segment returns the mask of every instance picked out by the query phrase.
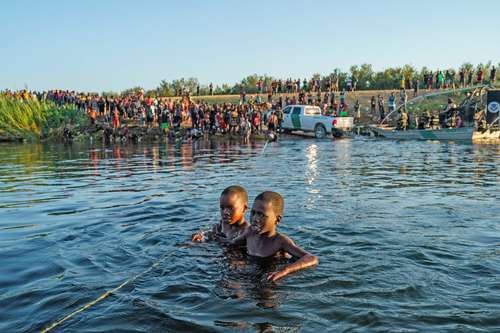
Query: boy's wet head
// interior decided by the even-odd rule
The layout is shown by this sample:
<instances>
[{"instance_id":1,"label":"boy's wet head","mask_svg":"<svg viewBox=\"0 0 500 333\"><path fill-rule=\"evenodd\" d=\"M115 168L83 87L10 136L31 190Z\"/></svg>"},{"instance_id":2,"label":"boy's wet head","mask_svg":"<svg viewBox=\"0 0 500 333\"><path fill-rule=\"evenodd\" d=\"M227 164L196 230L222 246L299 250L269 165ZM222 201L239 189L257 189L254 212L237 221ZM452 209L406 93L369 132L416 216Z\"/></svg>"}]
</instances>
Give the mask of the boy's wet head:
<instances>
[{"instance_id":1,"label":"boy's wet head","mask_svg":"<svg viewBox=\"0 0 500 333\"><path fill-rule=\"evenodd\" d=\"M221 218L225 223L232 224L238 223L244 219L244 214L248 207L248 195L246 191L243 187L237 185L228 187L221 193L220 200L220 208Z\"/></svg>"},{"instance_id":2,"label":"boy's wet head","mask_svg":"<svg viewBox=\"0 0 500 333\"><path fill-rule=\"evenodd\" d=\"M273 210L275 214L275 215L280 216L283 214L284 206L284 200L280 194L276 192L270 191L265 191L257 196L254 201L262 201L267 204L271 202Z\"/></svg>"},{"instance_id":3,"label":"boy's wet head","mask_svg":"<svg viewBox=\"0 0 500 333\"><path fill-rule=\"evenodd\" d=\"M284 201L282 197L278 192L267 191L260 194L255 198L251 213L251 223L254 230L261 234L267 233L273 236L276 232L276 226L281 220L284 208Z\"/></svg>"}]
</instances>

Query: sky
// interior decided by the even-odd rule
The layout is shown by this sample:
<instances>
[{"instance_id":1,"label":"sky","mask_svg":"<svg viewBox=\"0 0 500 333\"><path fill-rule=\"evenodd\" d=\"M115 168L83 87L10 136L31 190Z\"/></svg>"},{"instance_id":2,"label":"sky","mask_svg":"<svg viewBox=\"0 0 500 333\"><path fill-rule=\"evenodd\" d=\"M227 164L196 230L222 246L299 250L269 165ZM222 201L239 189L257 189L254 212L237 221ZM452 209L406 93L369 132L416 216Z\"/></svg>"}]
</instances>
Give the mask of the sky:
<instances>
[{"instance_id":1,"label":"sky","mask_svg":"<svg viewBox=\"0 0 500 333\"><path fill-rule=\"evenodd\" d=\"M485 63L490 60L497 65L500 60L500 0L464 0L373 1L312 1L276 0L258 1L216 0L148 1L78 0L0 1L0 28L2 44L0 51L0 89L64 89L95 92L118 91L137 86L149 89L157 87L162 79L168 81L185 77L195 77L203 84L233 84L254 73L284 78L304 78L316 73L327 74L338 68L347 71L351 65L370 63L376 70L408 64L418 67L442 68L457 67L464 62Z\"/></svg>"}]
</instances>

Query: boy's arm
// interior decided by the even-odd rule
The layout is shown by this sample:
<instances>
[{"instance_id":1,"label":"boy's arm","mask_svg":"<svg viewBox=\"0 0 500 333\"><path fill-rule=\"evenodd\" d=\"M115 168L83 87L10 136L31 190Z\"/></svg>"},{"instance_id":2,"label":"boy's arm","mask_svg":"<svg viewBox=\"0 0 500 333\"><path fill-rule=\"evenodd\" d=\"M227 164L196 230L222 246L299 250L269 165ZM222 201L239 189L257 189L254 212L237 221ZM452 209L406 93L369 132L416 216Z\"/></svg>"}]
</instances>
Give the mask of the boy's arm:
<instances>
[{"instance_id":1,"label":"boy's arm","mask_svg":"<svg viewBox=\"0 0 500 333\"><path fill-rule=\"evenodd\" d=\"M299 247L289 238L285 236L282 236L281 245L281 249L287 252L295 257L300 258L295 262L286 266L282 270L274 272L268 275L267 278L268 281L275 281L291 273L319 264L319 261L317 257L313 255Z\"/></svg>"},{"instance_id":2,"label":"boy's arm","mask_svg":"<svg viewBox=\"0 0 500 333\"><path fill-rule=\"evenodd\" d=\"M242 234L232 239L224 238L222 238L218 241L220 241L223 243L229 244L232 245L243 245L246 243L246 239L249 231L249 228L247 228Z\"/></svg>"},{"instance_id":3,"label":"boy's arm","mask_svg":"<svg viewBox=\"0 0 500 333\"><path fill-rule=\"evenodd\" d=\"M218 233L217 228L218 228L218 224L215 224L211 227L213 228L209 231L200 231L192 235L191 240L195 242L202 242L206 240L212 240L217 233Z\"/></svg>"}]
</instances>

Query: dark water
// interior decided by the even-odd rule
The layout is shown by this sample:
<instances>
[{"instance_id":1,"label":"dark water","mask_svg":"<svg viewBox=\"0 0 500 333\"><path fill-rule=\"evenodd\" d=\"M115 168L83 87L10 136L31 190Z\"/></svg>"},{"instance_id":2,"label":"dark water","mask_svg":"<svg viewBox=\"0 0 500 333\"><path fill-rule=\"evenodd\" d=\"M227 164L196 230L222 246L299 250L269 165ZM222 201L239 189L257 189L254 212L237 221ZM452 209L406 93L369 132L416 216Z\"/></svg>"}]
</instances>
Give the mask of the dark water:
<instances>
[{"instance_id":1,"label":"dark water","mask_svg":"<svg viewBox=\"0 0 500 333\"><path fill-rule=\"evenodd\" d=\"M115 293L55 328L53 332L472 332L500 332L500 147L448 143L373 141L357 139L334 142L290 139L268 145L262 155L262 142L249 145L202 143L175 148L166 145L107 147L20 145L0 145L0 332L37 332L157 262L157 265ZM264 265L210 243L190 246L189 235L218 221L218 195L224 187L237 183L247 187L251 200L263 190L272 189L282 193L286 201L285 216L279 229L320 259L320 266L290 275L274 284L261 282L261 277L283 262Z\"/></svg>"}]
</instances>

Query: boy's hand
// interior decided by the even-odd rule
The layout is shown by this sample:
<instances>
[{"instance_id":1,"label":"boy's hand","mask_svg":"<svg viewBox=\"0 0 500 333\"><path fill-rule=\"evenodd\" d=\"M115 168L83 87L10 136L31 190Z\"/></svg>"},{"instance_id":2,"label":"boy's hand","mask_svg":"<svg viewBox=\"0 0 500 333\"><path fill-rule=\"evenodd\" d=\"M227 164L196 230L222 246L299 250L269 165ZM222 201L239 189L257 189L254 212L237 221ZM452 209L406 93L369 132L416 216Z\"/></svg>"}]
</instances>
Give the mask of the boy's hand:
<instances>
[{"instance_id":1,"label":"boy's hand","mask_svg":"<svg viewBox=\"0 0 500 333\"><path fill-rule=\"evenodd\" d=\"M287 275L289 273L285 270L281 271L279 271L273 272L268 274L266 280L269 281L273 282Z\"/></svg>"},{"instance_id":2,"label":"boy's hand","mask_svg":"<svg viewBox=\"0 0 500 333\"><path fill-rule=\"evenodd\" d=\"M205 237L203 232L199 232L197 233L192 235L192 236L191 240L195 242L203 242L205 239Z\"/></svg>"}]
</instances>

